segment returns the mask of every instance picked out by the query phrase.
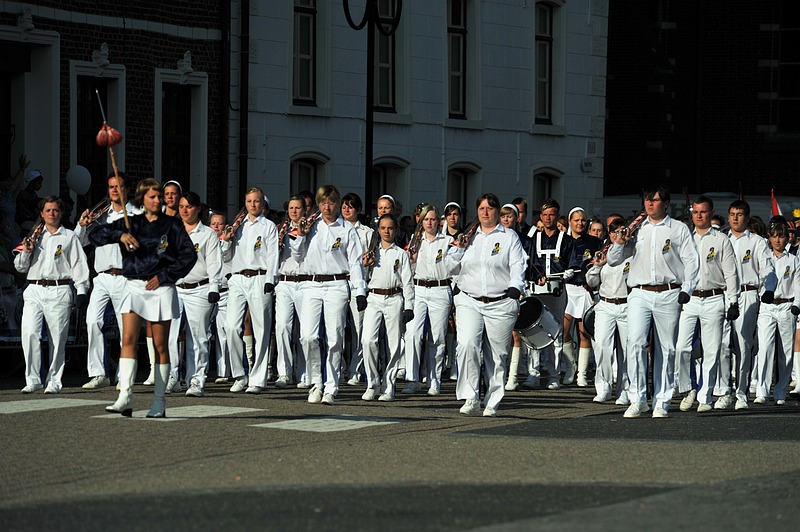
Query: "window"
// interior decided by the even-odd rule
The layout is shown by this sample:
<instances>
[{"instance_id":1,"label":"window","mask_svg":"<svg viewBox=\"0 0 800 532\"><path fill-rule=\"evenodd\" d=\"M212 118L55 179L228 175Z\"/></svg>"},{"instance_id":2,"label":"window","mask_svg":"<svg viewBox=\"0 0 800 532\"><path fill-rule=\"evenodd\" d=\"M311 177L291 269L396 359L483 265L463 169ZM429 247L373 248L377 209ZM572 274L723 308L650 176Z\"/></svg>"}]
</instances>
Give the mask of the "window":
<instances>
[{"instance_id":1,"label":"window","mask_svg":"<svg viewBox=\"0 0 800 532\"><path fill-rule=\"evenodd\" d=\"M456 169L448 172L447 193L446 202L454 201L460 205L463 211L467 211L467 173L463 170ZM464 225L464 221L462 219L462 225Z\"/></svg>"},{"instance_id":2,"label":"window","mask_svg":"<svg viewBox=\"0 0 800 532\"><path fill-rule=\"evenodd\" d=\"M448 109L450 118L466 118L467 62L467 19L466 0L448 0Z\"/></svg>"},{"instance_id":3,"label":"window","mask_svg":"<svg viewBox=\"0 0 800 532\"><path fill-rule=\"evenodd\" d=\"M545 200L553 197L554 193L554 185L559 176L546 172L540 172L533 175L533 185L532 200L530 203L536 210L543 204Z\"/></svg>"},{"instance_id":4,"label":"window","mask_svg":"<svg viewBox=\"0 0 800 532\"><path fill-rule=\"evenodd\" d=\"M171 83L163 83L162 89L161 180L165 181L173 179L179 181L185 190L190 190L191 162L192 102L192 90L190 86Z\"/></svg>"},{"instance_id":5,"label":"window","mask_svg":"<svg viewBox=\"0 0 800 532\"><path fill-rule=\"evenodd\" d=\"M479 177L480 167L475 163L467 161L460 161L450 166L447 173L446 202L455 201L462 207L462 225L467 226L477 214L474 208L474 203L477 198L482 192L480 188Z\"/></svg>"},{"instance_id":6,"label":"window","mask_svg":"<svg viewBox=\"0 0 800 532\"><path fill-rule=\"evenodd\" d=\"M404 213L404 202L407 196L406 191L408 188L407 173L406 173L408 162L404 160L393 157L388 157L380 158L376 157L373 167L372 178L372 212L375 212L377 198L385 194L391 195L395 200L397 209L399 209L401 214Z\"/></svg>"},{"instance_id":7,"label":"window","mask_svg":"<svg viewBox=\"0 0 800 532\"><path fill-rule=\"evenodd\" d=\"M308 158L299 158L292 161L291 166L291 175L290 192L293 194L307 190L316 193L318 180L319 169L322 163L314 159Z\"/></svg>"},{"instance_id":8,"label":"window","mask_svg":"<svg viewBox=\"0 0 800 532\"><path fill-rule=\"evenodd\" d=\"M381 25L387 33L392 33L388 36L380 31L375 31L374 82L374 110L394 112L396 103L395 76L396 59L395 54L396 40L394 30L393 19L396 13L396 0L378 0L378 11Z\"/></svg>"},{"instance_id":9,"label":"window","mask_svg":"<svg viewBox=\"0 0 800 532\"><path fill-rule=\"evenodd\" d=\"M89 203L95 204L107 195L107 183L105 178L108 174L108 150L96 144L96 135L103 120L95 91L99 92L101 100L106 109L109 109L108 87L110 81L106 78L98 78L91 76L78 76L76 101L77 107L77 126L76 135L77 163L87 168L93 178L89 194Z\"/></svg>"},{"instance_id":10,"label":"window","mask_svg":"<svg viewBox=\"0 0 800 532\"><path fill-rule=\"evenodd\" d=\"M541 2L536 4L535 31L535 123L540 124L553 124L552 96L553 80L553 6Z\"/></svg>"},{"instance_id":11,"label":"window","mask_svg":"<svg viewBox=\"0 0 800 532\"><path fill-rule=\"evenodd\" d=\"M293 69L293 104L298 105L316 105L316 27L317 21L316 0L295 0L294 15Z\"/></svg>"},{"instance_id":12,"label":"window","mask_svg":"<svg viewBox=\"0 0 800 532\"><path fill-rule=\"evenodd\" d=\"M784 1L782 7L779 36L780 48L778 60L778 92L777 125L778 133L791 134L800 134L800 3Z\"/></svg>"}]
</instances>

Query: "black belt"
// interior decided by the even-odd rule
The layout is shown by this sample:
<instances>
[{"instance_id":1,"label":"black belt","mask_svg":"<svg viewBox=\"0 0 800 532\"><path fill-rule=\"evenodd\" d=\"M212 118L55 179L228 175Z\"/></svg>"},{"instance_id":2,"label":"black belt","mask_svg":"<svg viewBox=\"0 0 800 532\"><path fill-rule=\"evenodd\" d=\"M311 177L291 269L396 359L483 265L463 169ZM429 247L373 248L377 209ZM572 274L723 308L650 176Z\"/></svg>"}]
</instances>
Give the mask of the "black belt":
<instances>
[{"instance_id":1,"label":"black belt","mask_svg":"<svg viewBox=\"0 0 800 532\"><path fill-rule=\"evenodd\" d=\"M302 281L301 277L305 277L301 275L287 275L281 274L280 277L280 281L293 282L298 282Z\"/></svg>"},{"instance_id":2,"label":"black belt","mask_svg":"<svg viewBox=\"0 0 800 532\"><path fill-rule=\"evenodd\" d=\"M341 274L325 275L298 275L298 281L303 281L324 282L342 280L349 280L349 274L345 273L339 273Z\"/></svg>"},{"instance_id":3,"label":"black belt","mask_svg":"<svg viewBox=\"0 0 800 532\"><path fill-rule=\"evenodd\" d=\"M638 288L646 291L655 292L661 292L674 289L678 289L682 285L675 283L665 283L667 284L647 285L637 285L632 288Z\"/></svg>"},{"instance_id":4,"label":"black belt","mask_svg":"<svg viewBox=\"0 0 800 532\"><path fill-rule=\"evenodd\" d=\"M228 292L229 288L227 287L223 287L219 289L219 293L221 294L222 293Z\"/></svg>"},{"instance_id":5,"label":"black belt","mask_svg":"<svg viewBox=\"0 0 800 532\"><path fill-rule=\"evenodd\" d=\"M110 268L106 270L98 273L106 274L114 276L119 276L123 274L123 270L119 268Z\"/></svg>"},{"instance_id":6,"label":"black belt","mask_svg":"<svg viewBox=\"0 0 800 532\"><path fill-rule=\"evenodd\" d=\"M776 305L792 302L794 301L794 300L793 296L792 298L774 298L771 304Z\"/></svg>"},{"instance_id":7,"label":"black belt","mask_svg":"<svg viewBox=\"0 0 800 532\"><path fill-rule=\"evenodd\" d=\"M608 298L603 296L599 296L599 300L612 304L617 305L626 304L627 302L627 297L619 298Z\"/></svg>"},{"instance_id":8,"label":"black belt","mask_svg":"<svg viewBox=\"0 0 800 532\"><path fill-rule=\"evenodd\" d=\"M368 290L376 294L386 296L390 296L398 294L402 292L402 288L398 287L393 288L383 289L378 288Z\"/></svg>"},{"instance_id":9,"label":"black belt","mask_svg":"<svg viewBox=\"0 0 800 532\"><path fill-rule=\"evenodd\" d=\"M695 290L692 292L692 296L703 298L724 294L724 289L710 289L708 290Z\"/></svg>"},{"instance_id":10,"label":"black belt","mask_svg":"<svg viewBox=\"0 0 800 532\"><path fill-rule=\"evenodd\" d=\"M245 269L235 273L237 275L242 275L246 277L253 277L259 275L263 275L267 273L267 271L263 269Z\"/></svg>"},{"instance_id":11,"label":"black belt","mask_svg":"<svg viewBox=\"0 0 800 532\"><path fill-rule=\"evenodd\" d=\"M438 280L429 280L413 279L413 284L415 285L422 286L428 288L433 287L448 286L452 283L450 279Z\"/></svg>"},{"instance_id":12,"label":"black belt","mask_svg":"<svg viewBox=\"0 0 800 532\"><path fill-rule=\"evenodd\" d=\"M742 292L751 291L757 291L758 287L754 285L742 285L741 284L740 289Z\"/></svg>"},{"instance_id":13,"label":"black belt","mask_svg":"<svg viewBox=\"0 0 800 532\"><path fill-rule=\"evenodd\" d=\"M199 287L204 285L209 284L210 280L209 279L205 279L200 281L196 283L184 283L176 285L178 288L185 289L191 289Z\"/></svg>"},{"instance_id":14,"label":"black belt","mask_svg":"<svg viewBox=\"0 0 800 532\"><path fill-rule=\"evenodd\" d=\"M468 294L464 292L465 294L474 299L483 303L490 303L499 301L505 299L509 297L507 294L503 294L503 295L495 297L479 296L475 296Z\"/></svg>"},{"instance_id":15,"label":"black belt","mask_svg":"<svg viewBox=\"0 0 800 532\"><path fill-rule=\"evenodd\" d=\"M73 281L71 279L55 280L39 279L41 280L30 280L29 283L47 287L60 286L70 285Z\"/></svg>"}]
</instances>

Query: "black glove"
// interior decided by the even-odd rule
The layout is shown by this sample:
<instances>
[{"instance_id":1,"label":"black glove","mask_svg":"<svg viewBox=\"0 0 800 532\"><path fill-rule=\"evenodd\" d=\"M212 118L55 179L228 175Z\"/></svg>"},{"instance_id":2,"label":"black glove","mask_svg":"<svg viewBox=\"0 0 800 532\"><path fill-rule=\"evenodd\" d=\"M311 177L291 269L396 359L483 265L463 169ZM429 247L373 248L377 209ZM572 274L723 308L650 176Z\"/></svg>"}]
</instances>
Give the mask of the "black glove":
<instances>
[{"instance_id":1,"label":"black glove","mask_svg":"<svg viewBox=\"0 0 800 532\"><path fill-rule=\"evenodd\" d=\"M690 299L690 295L684 292L680 292L678 298L678 303L682 305L688 303Z\"/></svg>"},{"instance_id":2,"label":"black glove","mask_svg":"<svg viewBox=\"0 0 800 532\"><path fill-rule=\"evenodd\" d=\"M268 294L273 292L275 287L274 284L270 283L265 283L264 288L264 294Z\"/></svg>"},{"instance_id":3,"label":"black glove","mask_svg":"<svg viewBox=\"0 0 800 532\"><path fill-rule=\"evenodd\" d=\"M739 311L739 307L738 304L731 304L728 309L726 314L726 318L728 321L732 321L736 320L739 316L740 315Z\"/></svg>"},{"instance_id":4,"label":"black glove","mask_svg":"<svg viewBox=\"0 0 800 532\"><path fill-rule=\"evenodd\" d=\"M217 303L220 299L220 294L217 292L209 292L207 298L209 303Z\"/></svg>"},{"instance_id":5,"label":"black glove","mask_svg":"<svg viewBox=\"0 0 800 532\"><path fill-rule=\"evenodd\" d=\"M514 300L519 300L521 295L520 291L516 288L515 287L511 287L506 290L506 295L510 298Z\"/></svg>"},{"instance_id":6,"label":"black glove","mask_svg":"<svg viewBox=\"0 0 800 532\"><path fill-rule=\"evenodd\" d=\"M456 285L454 285L452 290L452 294L453 296L457 295L461 292L460 288Z\"/></svg>"},{"instance_id":7,"label":"black glove","mask_svg":"<svg viewBox=\"0 0 800 532\"><path fill-rule=\"evenodd\" d=\"M797 306L793 304L790 310L793 315L796 316L800 315L800 307Z\"/></svg>"},{"instance_id":8,"label":"black glove","mask_svg":"<svg viewBox=\"0 0 800 532\"><path fill-rule=\"evenodd\" d=\"M406 324L412 320L413 320L414 316L413 310L408 309L403 311L403 323Z\"/></svg>"},{"instance_id":9,"label":"black glove","mask_svg":"<svg viewBox=\"0 0 800 532\"><path fill-rule=\"evenodd\" d=\"M761 297L761 302L765 303L770 304L774 301L774 291L768 290L766 291L765 291Z\"/></svg>"},{"instance_id":10,"label":"black glove","mask_svg":"<svg viewBox=\"0 0 800 532\"><path fill-rule=\"evenodd\" d=\"M76 297L75 302L75 306L80 309L81 309L85 308L88 304L88 296L85 294L77 294Z\"/></svg>"},{"instance_id":11,"label":"black glove","mask_svg":"<svg viewBox=\"0 0 800 532\"><path fill-rule=\"evenodd\" d=\"M356 298L357 311L362 312L367 308L367 298L368 297L359 295Z\"/></svg>"}]
</instances>

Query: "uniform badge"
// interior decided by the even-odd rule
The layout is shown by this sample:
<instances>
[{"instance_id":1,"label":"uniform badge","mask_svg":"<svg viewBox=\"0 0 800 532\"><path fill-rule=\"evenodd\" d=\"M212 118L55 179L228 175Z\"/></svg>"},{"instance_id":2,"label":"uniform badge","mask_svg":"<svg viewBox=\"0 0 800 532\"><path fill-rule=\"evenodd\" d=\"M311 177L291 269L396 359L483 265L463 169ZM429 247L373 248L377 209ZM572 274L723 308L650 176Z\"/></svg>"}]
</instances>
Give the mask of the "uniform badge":
<instances>
[{"instance_id":1,"label":"uniform badge","mask_svg":"<svg viewBox=\"0 0 800 532\"><path fill-rule=\"evenodd\" d=\"M254 245L254 251L256 251L261 248L263 243L262 240L262 236L259 235Z\"/></svg>"},{"instance_id":2,"label":"uniform badge","mask_svg":"<svg viewBox=\"0 0 800 532\"><path fill-rule=\"evenodd\" d=\"M792 271L791 266L787 266L785 271L783 275L783 278L786 279L790 277L792 273Z\"/></svg>"},{"instance_id":3,"label":"uniform badge","mask_svg":"<svg viewBox=\"0 0 800 532\"><path fill-rule=\"evenodd\" d=\"M747 249L749 250L746 250L745 254L742 260L742 263L745 264L749 262L751 260L752 256L751 250Z\"/></svg>"},{"instance_id":4,"label":"uniform badge","mask_svg":"<svg viewBox=\"0 0 800 532\"><path fill-rule=\"evenodd\" d=\"M437 263L442 261L444 256L443 251L442 249L438 249L437 254L435 260Z\"/></svg>"},{"instance_id":5,"label":"uniform badge","mask_svg":"<svg viewBox=\"0 0 800 532\"><path fill-rule=\"evenodd\" d=\"M494 246L491 252L491 254L492 256L497 255L500 251L500 246L498 241Z\"/></svg>"},{"instance_id":6,"label":"uniform badge","mask_svg":"<svg viewBox=\"0 0 800 532\"><path fill-rule=\"evenodd\" d=\"M588 248L584 251L583 256L583 260L589 260L592 258L590 250Z\"/></svg>"},{"instance_id":7,"label":"uniform badge","mask_svg":"<svg viewBox=\"0 0 800 532\"><path fill-rule=\"evenodd\" d=\"M394 263L393 269L396 273L398 271L400 267L400 263L399 259L396 259Z\"/></svg>"},{"instance_id":8,"label":"uniform badge","mask_svg":"<svg viewBox=\"0 0 800 532\"><path fill-rule=\"evenodd\" d=\"M672 240L668 239L665 241L665 245L662 248L662 254L664 254L668 252L671 248L671 241Z\"/></svg>"},{"instance_id":9,"label":"uniform badge","mask_svg":"<svg viewBox=\"0 0 800 532\"><path fill-rule=\"evenodd\" d=\"M200 249L199 244L200 243L195 243L194 248L196 254L199 254Z\"/></svg>"},{"instance_id":10,"label":"uniform badge","mask_svg":"<svg viewBox=\"0 0 800 532\"><path fill-rule=\"evenodd\" d=\"M708 262L713 261L716 256L716 253L714 247L711 247L708 254L707 255L706 259Z\"/></svg>"},{"instance_id":11,"label":"uniform badge","mask_svg":"<svg viewBox=\"0 0 800 532\"><path fill-rule=\"evenodd\" d=\"M630 270L630 262L625 262L625 264L622 271L623 271L623 274L628 274Z\"/></svg>"},{"instance_id":12,"label":"uniform badge","mask_svg":"<svg viewBox=\"0 0 800 532\"><path fill-rule=\"evenodd\" d=\"M331 248L332 251L340 248L341 246L341 237L337 237L336 241L334 243Z\"/></svg>"},{"instance_id":13,"label":"uniform badge","mask_svg":"<svg viewBox=\"0 0 800 532\"><path fill-rule=\"evenodd\" d=\"M57 259L61 257L63 253L62 245L60 243L57 247L57 248L54 255L54 259Z\"/></svg>"},{"instance_id":14,"label":"uniform badge","mask_svg":"<svg viewBox=\"0 0 800 532\"><path fill-rule=\"evenodd\" d=\"M160 239L160 241L159 245L157 249L157 255L161 255L164 254L168 246L168 240L167 235L162 235Z\"/></svg>"}]
</instances>

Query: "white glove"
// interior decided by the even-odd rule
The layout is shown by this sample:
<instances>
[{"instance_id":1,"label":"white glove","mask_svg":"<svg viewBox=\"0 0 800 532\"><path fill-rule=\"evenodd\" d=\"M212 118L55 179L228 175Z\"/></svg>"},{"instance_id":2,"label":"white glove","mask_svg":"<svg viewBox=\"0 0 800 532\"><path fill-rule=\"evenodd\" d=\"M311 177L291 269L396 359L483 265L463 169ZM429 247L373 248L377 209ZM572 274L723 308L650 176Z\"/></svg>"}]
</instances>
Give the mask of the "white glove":
<instances>
[{"instance_id":1,"label":"white glove","mask_svg":"<svg viewBox=\"0 0 800 532\"><path fill-rule=\"evenodd\" d=\"M573 278L575 274L574 270L568 269L564 271L563 277L564 281L568 281Z\"/></svg>"}]
</instances>

